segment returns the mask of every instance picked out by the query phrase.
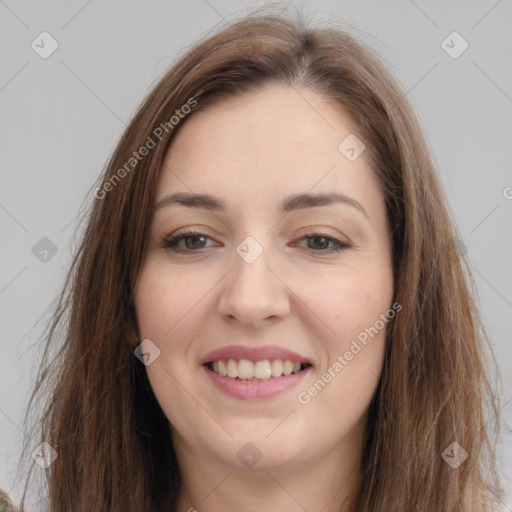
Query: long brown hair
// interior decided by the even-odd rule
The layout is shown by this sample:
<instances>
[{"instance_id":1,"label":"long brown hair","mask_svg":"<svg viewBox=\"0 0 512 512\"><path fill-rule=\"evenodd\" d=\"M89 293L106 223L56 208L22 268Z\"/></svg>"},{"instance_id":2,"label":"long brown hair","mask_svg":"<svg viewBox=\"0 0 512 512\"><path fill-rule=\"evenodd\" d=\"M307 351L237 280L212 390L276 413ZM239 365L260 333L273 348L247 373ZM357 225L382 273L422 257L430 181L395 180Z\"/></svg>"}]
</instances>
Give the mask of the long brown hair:
<instances>
[{"instance_id":1,"label":"long brown hair","mask_svg":"<svg viewBox=\"0 0 512 512\"><path fill-rule=\"evenodd\" d=\"M166 418L152 393L144 367L133 354L139 340L133 297L134 287L145 251L157 179L172 138L190 117L218 100L274 83L305 87L325 97L355 120L359 136L368 147L372 167L385 199L392 235L396 301L403 306L388 333L384 368L369 411L362 465L363 478L352 508L357 512L466 511L490 510L489 491L500 492L495 466L495 447L498 431L498 403L488 380L492 351L473 298L470 269L457 247L457 234L437 179L427 143L402 90L373 53L346 32L332 27L308 28L303 21L283 16L253 15L243 19L195 46L160 80L136 112L107 165L87 215L86 228L48 330L41 365L27 411L37 396L45 406L38 423L39 442L48 442L59 455L46 472L51 512L115 512L175 510L181 479ZM455 442L470 455L456 470L443 460L442 453ZM168 120L193 98L196 108L172 127ZM131 168L126 166L135 152L148 143L150 137L156 145ZM155 138L155 129L167 125L161 136Z\"/></svg>"}]
</instances>

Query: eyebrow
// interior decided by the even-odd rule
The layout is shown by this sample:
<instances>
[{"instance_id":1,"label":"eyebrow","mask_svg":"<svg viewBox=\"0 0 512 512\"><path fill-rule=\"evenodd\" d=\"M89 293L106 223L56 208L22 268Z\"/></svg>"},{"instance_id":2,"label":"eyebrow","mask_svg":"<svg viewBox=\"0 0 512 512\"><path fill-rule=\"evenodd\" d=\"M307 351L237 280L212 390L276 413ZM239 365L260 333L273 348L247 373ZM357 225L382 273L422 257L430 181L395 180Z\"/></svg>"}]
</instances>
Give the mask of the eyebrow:
<instances>
[{"instance_id":1,"label":"eyebrow","mask_svg":"<svg viewBox=\"0 0 512 512\"><path fill-rule=\"evenodd\" d=\"M284 199L281 204L281 214L313 207L326 206L334 204L341 204L353 207L369 219L368 214L360 203L351 197L338 193L319 194L303 193L290 196ZM177 192L166 196L155 205L154 212L168 206L177 204L184 206L211 210L216 212L226 210L227 206L223 200L214 196L207 194L201 194L182 192Z\"/></svg>"}]
</instances>

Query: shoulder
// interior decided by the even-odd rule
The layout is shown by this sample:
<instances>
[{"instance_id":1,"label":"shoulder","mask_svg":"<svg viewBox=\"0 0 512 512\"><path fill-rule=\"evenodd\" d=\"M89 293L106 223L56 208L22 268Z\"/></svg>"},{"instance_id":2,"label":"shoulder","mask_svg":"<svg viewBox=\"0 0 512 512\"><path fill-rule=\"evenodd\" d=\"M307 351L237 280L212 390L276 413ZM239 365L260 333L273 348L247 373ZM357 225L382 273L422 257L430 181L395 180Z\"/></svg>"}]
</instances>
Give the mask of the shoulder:
<instances>
[{"instance_id":1,"label":"shoulder","mask_svg":"<svg viewBox=\"0 0 512 512\"><path fill-rule=\"evenodd\" d=\"M496 512L508 512L512 511L512 502L511 502L507 504L503 503L496 504L494 509L492 509Z\"/></svg>"},{"instance_id":2,"label":"shoulder","mask_svg":"<svg viewBox=\"0 0 512 512\"><path fill-rule=\"evenodd\" d=\"M18 512L18 509L14 505L7 494L2 490L0 488L0 512Z\"/></svg>"}]
</instances>

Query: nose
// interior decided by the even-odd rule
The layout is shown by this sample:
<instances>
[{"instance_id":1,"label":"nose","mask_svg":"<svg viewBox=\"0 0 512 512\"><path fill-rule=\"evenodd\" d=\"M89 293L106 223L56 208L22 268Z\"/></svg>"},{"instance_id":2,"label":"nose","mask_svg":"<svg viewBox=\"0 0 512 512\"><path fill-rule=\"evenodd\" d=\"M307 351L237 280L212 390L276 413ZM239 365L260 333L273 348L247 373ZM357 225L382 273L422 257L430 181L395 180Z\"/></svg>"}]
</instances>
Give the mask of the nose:
<instances>
[{"instance_id":1,"label":"nose","mask_svg":"<svg viewBox=\"0 0 512 512\"><path fill-rule=\"evenodd\" d=\"M248 262L234 250L233 257L233 267L222 282L223 286L217 307L219 313L228 323L239 326L256 328L266 326L286 317L290 311L290 291L279 274L276 262L271 262L270 251L264 250L253 262Z\"/></svg>"}]
</instances>

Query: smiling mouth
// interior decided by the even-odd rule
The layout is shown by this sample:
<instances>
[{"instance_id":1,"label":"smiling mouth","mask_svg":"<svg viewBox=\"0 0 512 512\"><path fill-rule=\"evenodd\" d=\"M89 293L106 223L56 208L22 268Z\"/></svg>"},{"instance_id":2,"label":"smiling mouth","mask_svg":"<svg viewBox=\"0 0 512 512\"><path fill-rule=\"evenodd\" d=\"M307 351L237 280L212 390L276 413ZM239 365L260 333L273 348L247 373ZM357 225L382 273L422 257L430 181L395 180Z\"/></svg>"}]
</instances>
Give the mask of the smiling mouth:
<instances>
[{"instance_id":1,"label":"smiling mouth","mask_svg":"<svg viewBox=\"0 0 512 512\"><path fill-rule=\"evenodd\" d=\"M234 360L236 359L221 359L206 364L205 366L211 371L223 377L227 377L237 381L252 382L260 382L283 377L299 373L310 367L310 363L304 363L294 362L284 359L266 359L253 362L246 359Z\"/></svg>"}]
</instances>

